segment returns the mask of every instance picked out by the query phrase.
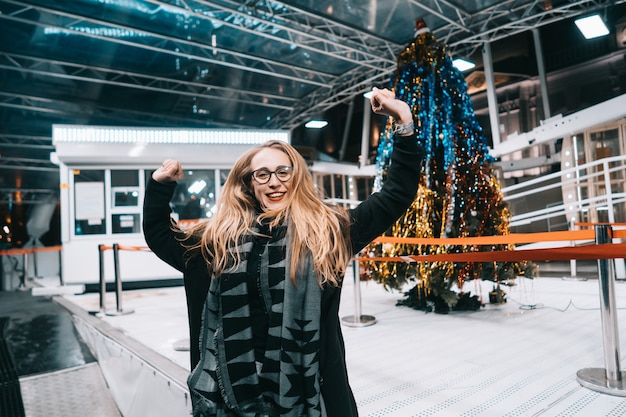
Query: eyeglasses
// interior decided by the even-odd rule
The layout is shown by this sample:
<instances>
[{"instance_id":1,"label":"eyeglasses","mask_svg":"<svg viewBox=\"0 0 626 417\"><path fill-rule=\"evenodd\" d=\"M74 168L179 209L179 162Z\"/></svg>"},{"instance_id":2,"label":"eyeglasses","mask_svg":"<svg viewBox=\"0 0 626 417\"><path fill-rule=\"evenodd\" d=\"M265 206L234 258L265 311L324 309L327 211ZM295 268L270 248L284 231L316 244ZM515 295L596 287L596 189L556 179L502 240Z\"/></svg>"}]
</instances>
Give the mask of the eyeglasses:
<instances>
[{"instance_id":1,"label":"eyeglasses","mask_svg":"<svg viewBox=\"0 0 626 417\"><path fill-rule=\"evenodd\" d=\"M261 168L256 170L252 172L251 177L259 184L265 184L269 182L272 174L274 174L279 181L284 182L288 181L291 179L293 172L293 167L287 166L278 166L275 171L271 171L265 168Z\"/></svg>"}]
</instances>

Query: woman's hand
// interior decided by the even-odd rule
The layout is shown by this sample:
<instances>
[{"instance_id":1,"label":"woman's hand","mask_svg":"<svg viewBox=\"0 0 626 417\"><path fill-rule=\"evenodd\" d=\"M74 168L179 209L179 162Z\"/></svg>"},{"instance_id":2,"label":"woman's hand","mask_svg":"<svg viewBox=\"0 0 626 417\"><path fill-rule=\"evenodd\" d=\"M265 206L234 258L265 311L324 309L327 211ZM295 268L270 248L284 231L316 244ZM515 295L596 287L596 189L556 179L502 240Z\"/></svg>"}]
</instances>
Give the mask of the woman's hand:
<instances>
[{"instance_id":1,"label":"woman's hand","mask_svg":"<svg viewBox=\"0 0 626 417\"><path fill-rule=\"evenodd\" d=\"M396 99L394 93L388 89L379 89L373 86L370 102L374 113L391 116L395 120L396 124L404 124L409 123L413 120L411 110L408 104L401 100Z\"/></svg>"},{"instance_id":2,"label":"woman's hand","mask_svg":"<svg viewBox=\"0 0 626 417\"><path fill-rule=\"evenodd\" d=\"M176 160L168 159L163 162L162 166L153 172L152 177L155 181L162 183L180 181L183 177L183 173L181 164Z\"/></svg>"}]
</instances>

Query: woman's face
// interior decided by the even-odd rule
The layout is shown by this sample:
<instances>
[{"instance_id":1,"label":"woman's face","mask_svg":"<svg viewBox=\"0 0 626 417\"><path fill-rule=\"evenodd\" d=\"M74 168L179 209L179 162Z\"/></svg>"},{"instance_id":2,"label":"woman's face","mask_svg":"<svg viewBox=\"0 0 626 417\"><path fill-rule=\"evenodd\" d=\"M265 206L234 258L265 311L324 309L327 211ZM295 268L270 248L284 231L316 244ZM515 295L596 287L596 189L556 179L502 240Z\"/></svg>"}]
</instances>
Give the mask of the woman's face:
<instances>
[{"instance_id":1,"label":"woman's face","mask_svg":"<svg viewBox=\"0 0 626 417\"><path fill-rule=\"evenodd\" d=\"M288 199L288 195L292 188L292 168L292 163L287 154L280 150L275 148L263 148L251 159L251 169L263 180L257 181L253 176L251 182L256 199L260 202L261 206L264 210L279 210L284 209L287 205ZM261 184L266 178L269 172L269 179L266 183ZM283 182L280 178L284 179L290 177Z\"/></svg>"}]
</instances>

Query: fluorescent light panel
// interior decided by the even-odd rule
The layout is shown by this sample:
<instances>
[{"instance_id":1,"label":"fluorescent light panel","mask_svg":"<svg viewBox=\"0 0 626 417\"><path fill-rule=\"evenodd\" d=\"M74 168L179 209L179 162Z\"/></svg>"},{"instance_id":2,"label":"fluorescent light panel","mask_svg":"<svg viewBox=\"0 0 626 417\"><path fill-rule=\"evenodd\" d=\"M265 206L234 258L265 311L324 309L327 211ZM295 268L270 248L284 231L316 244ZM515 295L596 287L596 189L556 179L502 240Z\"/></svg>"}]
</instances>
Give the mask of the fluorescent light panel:
<instances>
[{"instance_id":1,"label":"fluorescent light panel","mask_svg":"<svg viewBox=\"0 0 626 417\"><path fill-rule=\"evenodd\" d=\"M309 120L305 125L306 128L315 129L320 129L326 126L327 126L328 122L325 120Z\"/></svg>"},{"instance_id":2,"label":"fluorescent light panel","mask_svg":"<svg viewBox=\"0 0 626 417\"><path fill-rule=\"evenodd\" d=\"M473 62L460 58L458 58L453 60L453 64L456 68L462 72L470 69L475 67L475 65Z\"/></svg>"},{"instance_id":3,"label":"fluorescent light panel","mask_svg":"<svg viewBox=\"0 0 626 417\"><path fill-rule=\"evenodd\" d=\"M289 130L255 130L239 129L235 130L217 129L189 129L155 128L109 127L67 125L53 125L53 142L98 143L158 144L219 144L254 145L261 144L269 140L277 140L289 142Z\"/></svg>"},{"instance_id":4,"label":"fluorescent light panel","mask_svg":"<svg viewBox=\"0 0 626 417\"><path fill-rule=\"evenodd\" d=\"M574 22L578 28L586 39L591 39L599 37L608 35L609 31L607 27L599 15L598 14L578 19Z\"/></svg>"}]
</instances>

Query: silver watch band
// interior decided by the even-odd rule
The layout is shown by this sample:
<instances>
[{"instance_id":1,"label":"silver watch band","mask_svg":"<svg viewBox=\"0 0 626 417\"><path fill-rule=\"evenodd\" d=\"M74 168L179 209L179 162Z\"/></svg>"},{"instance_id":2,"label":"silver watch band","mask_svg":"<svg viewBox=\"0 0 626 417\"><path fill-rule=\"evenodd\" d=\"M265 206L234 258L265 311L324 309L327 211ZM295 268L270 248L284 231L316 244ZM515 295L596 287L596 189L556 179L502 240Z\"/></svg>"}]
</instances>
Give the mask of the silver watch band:
<instances>
[{"instance_id":1,"label":"silver watch band","mask_svg":"<svg viewBox=\"0 0 626 417\"><path fill-rule=\"evenodd\" d=\"M415 122L411 121L410 122L403 124L396 124L393 131L394 135L405 135L409 133L412 133L414 129L414 123Z\"/></svg>"}]
</instances>

